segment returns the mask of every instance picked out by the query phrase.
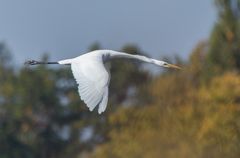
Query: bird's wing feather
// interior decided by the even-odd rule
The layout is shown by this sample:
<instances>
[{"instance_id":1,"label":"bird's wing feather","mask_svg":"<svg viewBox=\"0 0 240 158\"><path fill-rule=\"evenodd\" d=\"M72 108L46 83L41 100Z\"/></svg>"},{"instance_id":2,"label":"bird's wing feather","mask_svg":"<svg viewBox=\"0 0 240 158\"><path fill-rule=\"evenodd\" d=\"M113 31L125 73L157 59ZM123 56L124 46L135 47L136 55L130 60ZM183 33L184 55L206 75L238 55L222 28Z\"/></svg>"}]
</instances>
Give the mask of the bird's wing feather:
<instances>
[{"instance_id":1,"label":"bird's wing feather","mask_svg":"<svg viewBox=\"0 0 240 158\"><path fill-rule=\"evenodd\" d=\"M78 85L78 90L81 100L83 100L88 107L91 112L99 103L99 107L98 112L101 113L105 111L107 105L108 97L108 91L109 75L102 62L97 60L91 60L87 63L86 60L83 62L73 62L71 65L72 71Z\"/></svg>"},{"instance_id":2,"label":"bird's wing feather","mask_svg":"<svg viewBox=\"0 0 240 158\"><path fill-rule=\"evenodd\" d=\"M106 107L107 107L108 99L108 87L106 87L104 91L104 93L101 101L99 105L98 112L100 114L105 111Z\"/></svg>"}]
</instances>

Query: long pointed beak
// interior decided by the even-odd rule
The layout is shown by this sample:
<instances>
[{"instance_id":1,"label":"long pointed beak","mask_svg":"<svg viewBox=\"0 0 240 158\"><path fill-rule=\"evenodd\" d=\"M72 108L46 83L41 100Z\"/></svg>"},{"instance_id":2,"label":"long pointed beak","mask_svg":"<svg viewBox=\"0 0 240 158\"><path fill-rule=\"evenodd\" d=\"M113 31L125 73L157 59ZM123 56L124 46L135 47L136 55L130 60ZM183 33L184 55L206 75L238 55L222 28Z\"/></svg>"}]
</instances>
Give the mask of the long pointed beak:
<instances>
[{"instance_id":1,"label":"long pointed beak","mask_svg":"<svg viewBox=\"0 0 240 158\"><path fill-rule=\"evenodd\" d=\"M176 65L172 64L168 64L167 66L168 68L172 68L176 69L181 70L182 68Z\"/></svg>"}]
</instances>

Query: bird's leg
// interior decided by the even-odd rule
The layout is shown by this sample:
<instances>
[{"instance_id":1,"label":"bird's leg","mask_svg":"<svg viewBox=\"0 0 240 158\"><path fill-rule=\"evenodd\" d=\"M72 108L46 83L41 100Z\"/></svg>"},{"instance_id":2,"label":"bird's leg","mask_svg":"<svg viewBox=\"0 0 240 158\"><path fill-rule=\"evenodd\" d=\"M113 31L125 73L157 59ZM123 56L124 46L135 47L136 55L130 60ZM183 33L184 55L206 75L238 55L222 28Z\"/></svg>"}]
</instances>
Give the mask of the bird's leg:
<instances>
[{"instance_id":1,"label":"bird's leg","mask_svg":"<svg viewBox=\"0 0 240 158\"><path fill-rule=\"evenodd\" d=\"M46 64L60 64L57 62L43 62L32 60L28 60L30 61L27 61L23 64L28 65L33 65Z\"/></svg>"}]
</instances>

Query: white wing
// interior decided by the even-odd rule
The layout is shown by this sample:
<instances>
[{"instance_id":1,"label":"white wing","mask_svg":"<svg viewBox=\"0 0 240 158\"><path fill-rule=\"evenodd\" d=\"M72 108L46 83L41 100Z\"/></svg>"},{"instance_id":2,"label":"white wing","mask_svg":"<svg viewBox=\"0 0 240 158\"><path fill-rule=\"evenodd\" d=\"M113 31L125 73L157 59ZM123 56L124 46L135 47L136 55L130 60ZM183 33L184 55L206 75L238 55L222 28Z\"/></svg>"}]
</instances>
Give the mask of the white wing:
<instances>
[{"instance_id":1,"label":"white wing","mask_svg":"<svg viewBox=\"0 0 240 158\"><path fill-rule=\"evenodd\" d=\"M74 77L76 80L78 84L78 89L81 100L83 100L88 107L91 112L97 105L99 105L98 113L100 114L101 113L105 111L107 105L108 99L108 87L110 78L108 73L102 62L102 60L100 60L93 58L84 58L84 59L77 62L73 62L71 65L72 70Z\"/></svg>"}]
</instances>

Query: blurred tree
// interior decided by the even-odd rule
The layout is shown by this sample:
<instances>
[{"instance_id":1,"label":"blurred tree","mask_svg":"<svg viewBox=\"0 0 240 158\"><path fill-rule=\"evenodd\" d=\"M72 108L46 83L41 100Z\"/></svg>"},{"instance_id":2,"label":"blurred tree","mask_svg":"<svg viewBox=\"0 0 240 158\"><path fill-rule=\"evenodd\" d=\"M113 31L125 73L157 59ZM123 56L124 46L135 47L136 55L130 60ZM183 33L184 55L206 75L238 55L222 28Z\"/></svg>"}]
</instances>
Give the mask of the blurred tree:
<instances>
[{"instance_id":1,"label":"blurred tree","mask_svg":"<svg viewBox=\"0 0 240 158\"><path fill-rule=\"evenodd\" d=\"M240 40L240 1L238 0L215 0L217 7L219 15L217 23L216 23L214 28L210 37L209 46L208 63L208 67L206 68L211 70L209 71L212 73L218 73L224 70L231 70L235 69L239 71L240 69L240 44L239 46Z\"/></svg>"},{"instance_id":2,"label":"blurred tree","mask_svg":"<svg viewBox=\"0 0 240 158\"><path fill-rule=\"evenodd\" d=\"M137 101L136 98L138 91L139 93L138 89L147 84L150 79L150 75L147 71L143 69L142 64L144 63L140 62L134 62L123 61L119 59L112 62L111 72L110 95L110 104L114 105L118 105L124 102L126 103L130 103L134 101ZM133 45L126 45L120 50L122 51L131 54L136 54L143 55L143 52L137 47ZM142 91L143 94L145 92L143 91Z\"/></svg>"},{"instance_id":3,"label":"blurred tree","mask_svg":"<svg viewBox=\"0 0 240 158\"><path fill-rule=\"evenodd\" d=\"M116 106L109 108L105 114L100 116L95 112L91 113L84 104L80 100L77 90L76 83L72 75L69 67L54 69L44 66L37 66L30 69L26 67L20 68L18 72L14 72L12 67L8 66L10 59L10 53L4 45L0 45L0 60L4 61L0 64L0 79L4 85L0 87L0 128L0 156L9 157L36 157L43 158L47 157L51 158L58 157L76 157L79 153L93 149L97 144L102 143L108 140L108 129L108 111L115 111ZM123 103L127 100L134 100L137 96L138 89L142 83L148 79L148 73L141 69L140 63L129 64L128 62L119 61L115 61L113 68L112 81L110 91L114 94L110 100L110 105L119 105ZM123 50L137 55L140 51L136 46L127 46ZM92 50L99 49L100 45L94 44L91 48ZM48 56L44 55L41 60L48 60Z\"/></svg>"},{"instance_id":4,"label":"blurred tree","mask_svg":"<svg viewBox=\"0 0 240 158\"><path fill-rule=\"evenodd\" d=\"M15 83L16 79L13 69L13 68L10 64L12 61L9 49L5 43L0 43L0 80L1 84L0 89L0 156L3 157L30 157L29 150L31 150L18 139L16 134L19 128L19 122L20 122L17 117L18 112L17 114L15 111L13 106L12 105L17 102L17 98L14 93L15 93L16 85Z\"/></svg>"},{"instance_id":5,"label":"blurred tree","mask_svg":"<svg viewBox=\"0 0 240 158\"><path fill-rule=\"evenodd\" d=\"M116 112L112 113L108 121L111 128L109 133L110 139L108 143L100 145L94 152L91 157L102 157L106 158L111 157L150 157L157 158L161 157L168 158L176 157L183 158L187 157L200 158L210 157L213 158L223 158L228 157L235 158L239 157L240 135L240 126L238 122L240 115L239 103L238 99L239 95L239 75L230 73L214 78L210 84L206 86L202 85L199 89L195 89L191 84L183 82L189 77L185 75L176 77L176 74L171 73L163 77L159 77L153 84L151 88L155 99L152 104L139 108L131 107L127 109L120 109ZM177 81L184 85L176 85ZM226 98L226 92L231 91Z\"/></svg>"},{"instance_id":6,"label":"blurred tree","mask_svg":"<svg viewBox=\"0 0 240 158\"><path fill-rule=\"evenodd\" d=\"M40 157L61 157L65 150L62 149L68 149L70 144L77 142L76 149L72 148L72 153L70 154L78 153L81 145L82 145L79 139L79 130L83 127L86 120L82 119L87 110L80 101L78 94L76 92L75 82L70 71L65 69L50 69L44 66L39 66L32 69L21 67L18 72L14 72L12 67L8 65L11 61L9 52L5 45L0 44L0 60L3 61L0 66L0 80L2 85L0 87L0 157L12 158L13 157ZM74 130L63 130L66 129L70 129L72 123L77 121L82 122L77 131L77 137L74 136ZM48 56L44 56L42 60L47 60Z\"/></svg>"},{"instance_id":7,"label":"blurred tree","mask_svg":"<svg viewBox=\"0 0 240 158\"><path fill-rule=\"evenodd\" d=\"M206 81L207 78L205 77L208 77L208 73L210 73L208 69L205 69L207 64L207 62L206 58L208 54L209 45L207 41L201 41L203 42L199 42L195 48L190 56L189 61L189 63L187 67L187 71L188 71L190 76L189 76L191 79L193 83L194 81L193 85L198 86L204 81Z\"/></svg>"},{"instance_id":8,"label":"blurred tree","mask_svg":"<svg viewBox=\"0 0 240 158\"><path fill-rule=\"evenodd\" d=\"M91 45L90 46L88 50L91 51L97 50L101 49L101 45L97 42L96 42Z\"/></svg>"}]
</instances>

